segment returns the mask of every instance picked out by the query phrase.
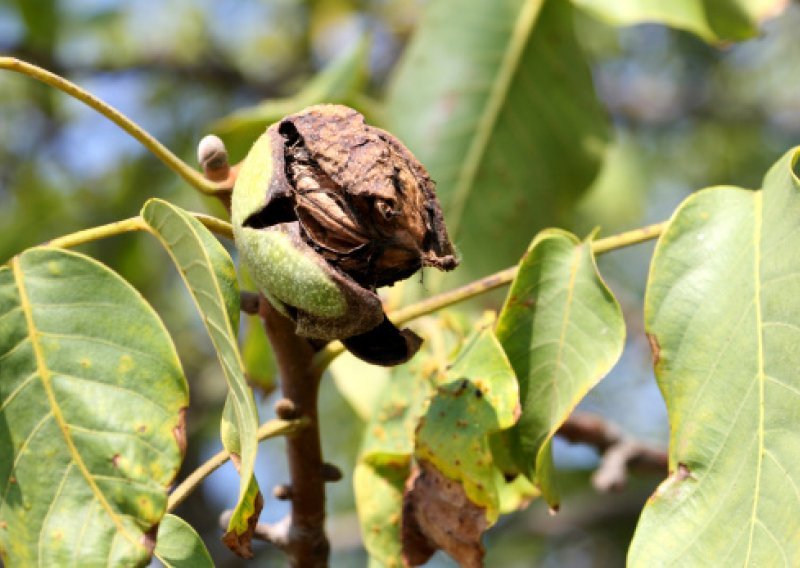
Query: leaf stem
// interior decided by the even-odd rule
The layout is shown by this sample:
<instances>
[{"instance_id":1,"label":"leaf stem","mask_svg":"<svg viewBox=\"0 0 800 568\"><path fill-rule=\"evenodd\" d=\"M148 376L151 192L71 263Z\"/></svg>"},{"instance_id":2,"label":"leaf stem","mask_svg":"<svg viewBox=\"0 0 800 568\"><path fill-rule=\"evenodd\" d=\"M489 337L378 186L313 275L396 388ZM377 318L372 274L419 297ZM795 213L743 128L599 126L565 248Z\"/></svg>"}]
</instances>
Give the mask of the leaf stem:
<instances>
[{"instance_id":1,"label":"leaf stem","mask_svg":"<svg viewBox=\"0 0 800 568\"><path fill-rule=\"evenodd\" d=\"M20 73L60 90L87 105L107 118L128 133L189 184L202 193L211 195L228 191L215 182L206 179L197 171L179 158L151 135L134 122L119 111L80 87L62 77L37 66L12 57L0 57L0 68Z\"/></svg>"},{"instance_id":2,"label":"leaf stem","mask_svg":"<svg viewBox=\"0 0 800 568\"><path fill-rule=\"evenodd\" d=\"M511 283L516 276L519 267L515 265L455 289L431 297L411 305L391 312L388 317L398 326L413 320L475 297ZM593 241L592 246L594 254L598 255L658 238L666 227L667 222L662 222ZM339 341L329 344L314 356L313 367L321 372L339 355L346 349Z\"/></svg>"},{"instance_id":3,"label":"leaf stem","mask_svg":"<svg viewBox=\"0 0 800 568\"><path fill-rule=\"evenodd\" d=\"M223 449L201 465L180 483L170 495L167 504L167 512L171 512L187 498L208 476L230 459L230 453ZM274 419L266 422L260 426L257 432L257 437L259 441L282 435L288 435L308 426L309 421L306 417L294 420L286 420Z\"/></svg>"},{"instance_id":4,"label":"leaf stem","mask_svg":"<svg viewBox=\"0 0 800 568\"><path fill-rule=\"evenodd\" d=\"M70 248L90 242L130 232L148 229L141 217L135 217L83 230L56 238L46 243L49 246L61 248Z\"/></svg>"},{"instance_id":5,"label":"leaf stem","mask_svg":"<svg viewBox=\"0 0 800 568\"><path fill-rule=\"evenodd\" d=\"M139 216L83 230L56 238L48 242L47 246L62 248L70 248L94 241L134 231L151 231L149 227L140 216ZM196 213L191 214L207 228L218 235L233 239L232 225L225 221L212 216Z\"/></svg>"},{"instance_id":6,"label":"leaf stem","mask_svg":"<svg viewBox=\"0 0 800 568\"><path fill-rule=\"evenodd\" d=\"M613 235L594 241L592 248L595 255L600 255L611 251L630 246L658 238L666 228L668 221L664 221L615 235Z\"/></svg>"}]
</instances>

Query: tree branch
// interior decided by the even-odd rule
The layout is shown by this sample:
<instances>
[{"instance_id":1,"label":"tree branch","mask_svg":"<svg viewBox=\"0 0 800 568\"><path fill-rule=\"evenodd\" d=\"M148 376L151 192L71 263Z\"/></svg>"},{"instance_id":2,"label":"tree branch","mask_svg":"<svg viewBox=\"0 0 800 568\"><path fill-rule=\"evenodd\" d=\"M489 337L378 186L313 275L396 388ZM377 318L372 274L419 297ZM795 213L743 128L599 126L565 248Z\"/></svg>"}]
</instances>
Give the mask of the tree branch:
<instances>
[{"instance_id":1,"label":"tree branch","mask_svg":"<svg viewBox=\"0 0 800 568\"><path fill-rule=\"evenodd\" d=\"M291 481L291 493L292 511L288 521L285 541L281 547L288 554L292 566L306 568L327 567L330 546L324 530L325 510L325 487L327 466L323 463L317 405L320 376L311 365L314 349L308 341L296 335L295 324L276 311L262 295L260 299L260 313L277 361L282 392L291 411L309 421L309 426L286 439L287 456Z\"/></svg>"},{"instance_id":2,"label":"tree branch","mask_svg":"<svg viewBox=\"0 0 800 568\"><path fill-rule=\"evenodd\" d=\"M668 474L668 454L663 450L654 448L625 436L619 428L606 422L598 416L578 413L571 415L558 431L558 435L573 443L584 443L594 447L601 455L600 465L592 477L592 483L597 490L603 492L622 489L626 483L629 470L647 473Z\"/></svg>"}]
</instances>

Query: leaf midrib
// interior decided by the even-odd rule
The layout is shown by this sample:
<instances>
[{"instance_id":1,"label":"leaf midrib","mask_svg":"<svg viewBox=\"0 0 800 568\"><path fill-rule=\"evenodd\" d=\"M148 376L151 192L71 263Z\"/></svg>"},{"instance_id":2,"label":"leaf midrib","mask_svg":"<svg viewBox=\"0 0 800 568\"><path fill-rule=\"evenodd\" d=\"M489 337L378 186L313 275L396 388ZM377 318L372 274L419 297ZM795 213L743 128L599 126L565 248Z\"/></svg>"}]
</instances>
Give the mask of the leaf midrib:
<instances>
[{"instance_id":1,"label":"leaf midrib","mask_svg":"<svg viewBox=\"0 0 800 568\"><path fill-rule=\"evenodd\" d=\"M755 310L757 337L757 362L759 394L758 449L758 455L756 461L756 476L754 490L753 506L750 523L750 531L745 566L750 565L755 529L757 521L757 510L759 502L762 465L764 456L764 422L765 382L763 336L763 319L761 305L761 237L763 221L763 190L753 194L754 210L754 282Z\"/></svg>"},{"instance_id":2,"label":"leaf midrib","mask_svg":"<svg viewBox=\"0 0 800 568\"><path fill-rule=\"evenodd\" d=\"M117 528L118 532L137 548L146 549L143 545L128 532L98 486L83 460L71 436L69 427L56 400L52 385L52 376L44 355L42 346L39 340L39 333L33 318L32 307L24 281L24 276L20 263L20 257L15 257L11 263L12 270L20 301L20 306L24 315L36 363L38 373L47 397L53 417L62 433L73 461L86 481L95 497Z\"/></svg>"},{"instance_id":3,"label":"leaf midrib","mask_svg":"<svg viewBox=\"0 0 800 568\"><path fill-rule=\"evenodd\" d=\"M479 119L476 131L460 169L450 204L448 219L450 234L456 237L459 231L462 217L468 197L498 118L503 104L507 97L513 79L532 29L545 0L526 0L515 20L515 24L499 69L492 84L489 96Z\"/></svg>"},{"instance_id":4,"label":"leaf midrib","mask_svg":"<svg viewBox=\"0 0 800 568\"><path fill-rule=\"evenodd\" d=\"M573 248L568 285L567 286L567 293L558 344L558 348L555 365L553 367L553 373L550 378L554 390L558 392L558 384L557 377L560 368L563 355L563 348L566 342L572 308L574 293L576 279L582 257L582 243L576 243ZM551 406L550 424L550 429L540 449L540 452L546 448L546 442L550 440L560 426L561 417L557 416L554 408ZM552 399L554 405L557 403L555 395ZM538 455L537 462L540 462Z\"/></svg>"}]
</instances>

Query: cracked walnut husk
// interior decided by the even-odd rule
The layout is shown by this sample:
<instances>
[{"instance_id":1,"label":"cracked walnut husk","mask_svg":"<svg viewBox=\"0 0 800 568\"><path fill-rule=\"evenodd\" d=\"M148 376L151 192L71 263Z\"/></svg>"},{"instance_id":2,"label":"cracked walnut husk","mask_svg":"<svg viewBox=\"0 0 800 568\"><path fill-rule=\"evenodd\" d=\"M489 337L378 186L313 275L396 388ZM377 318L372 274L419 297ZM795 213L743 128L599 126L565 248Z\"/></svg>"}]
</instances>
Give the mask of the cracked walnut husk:
<instances>
[{"instance_id":1,"label":"cracked walnut husk","mask_svg":"<svg viewBox=\"0 0 800 568\"><path fill-rule=\"evenodd\" d=\"M449 239L431 179L416 158L391 134L366 124L362 115L349 108L337 105L313 106L272 125L253 147L242 168L233 193L232 214L237 244L243 259L265 295L276 308L295 321L297 334L316 339L341 339L354 354L370 362L388 365L405 361L417 351L421 340L409 330L399 331L386 317L375 290L411 276L425 265L451 271L458 263L453 246Z\"/></svg>"}]
</instances>

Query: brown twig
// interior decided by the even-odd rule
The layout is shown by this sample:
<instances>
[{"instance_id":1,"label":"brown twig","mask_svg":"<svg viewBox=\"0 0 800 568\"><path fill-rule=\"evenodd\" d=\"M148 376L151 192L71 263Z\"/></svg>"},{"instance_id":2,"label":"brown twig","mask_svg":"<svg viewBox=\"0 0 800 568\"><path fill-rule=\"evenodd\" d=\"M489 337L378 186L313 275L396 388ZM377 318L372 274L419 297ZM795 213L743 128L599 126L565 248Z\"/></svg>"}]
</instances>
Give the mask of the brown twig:
<instances>
[{"instance_id":1,"label":"brown twig","mask_svg":"<svg viewBox=\"0 0 800 568\"><path fill-rule=\"evenodd\" d=\"M583 443L593 446L601 455L600 465L592 477L592 483L598 491L620 490L626 483L629 470L651 473L668 473L668 456L664 450L654 448L625 436L620 429L597 416L579 413L571 415L556 433L572 443Z\"/></svg>"},{"instance_id":2,"label":"brown twig","mask_svg":"<svg viewBox=\"0 0 800 568\"><path fill-rule=\"evenodd\" d=\"M309 342L295 334L295 325L273 308L265 298L261 295L260 314L277 360L282 393L286 400L291 402L297 414L309 420L309 426L285 439L291 482L292 512L287 521L288 527L279 547L288 554L292 566L313 568L327 566L330 546L324 530L325 510L325 487L327 467L322 458L317 406L320 375L312 370L311 363L314 350Z\"/></svg>"}]
</instances>

